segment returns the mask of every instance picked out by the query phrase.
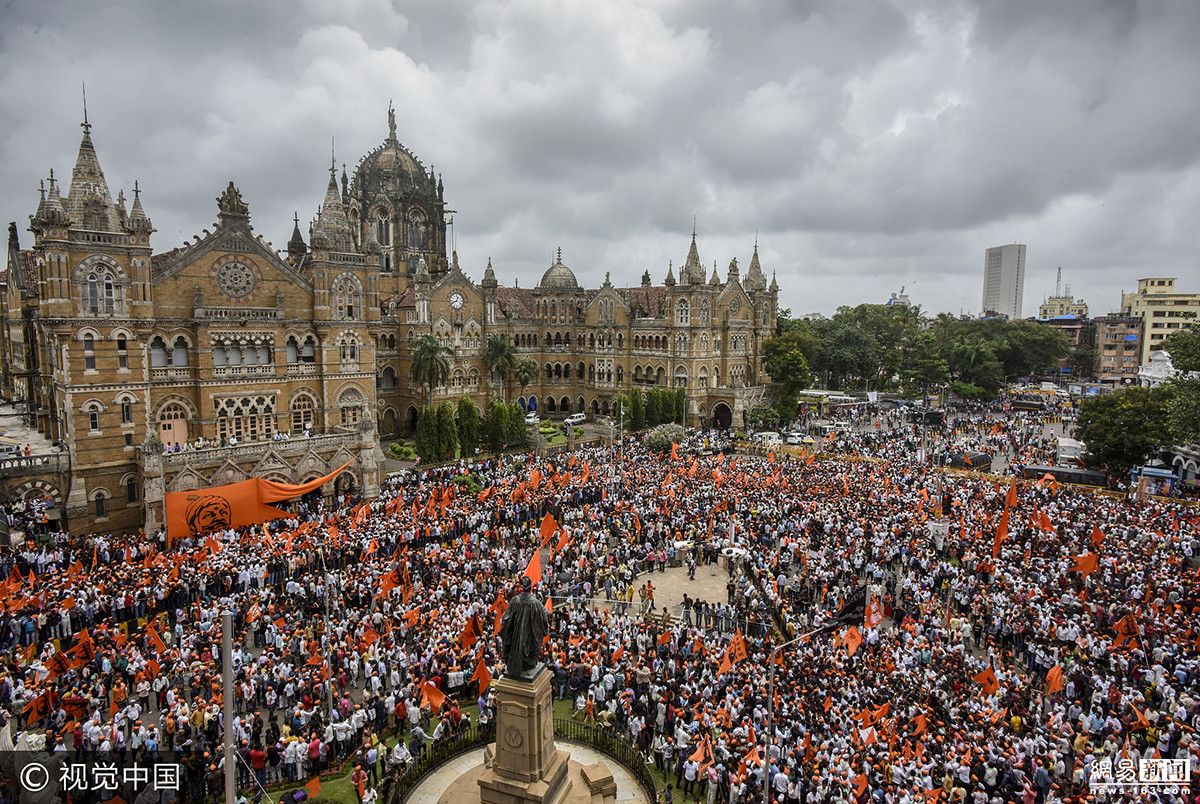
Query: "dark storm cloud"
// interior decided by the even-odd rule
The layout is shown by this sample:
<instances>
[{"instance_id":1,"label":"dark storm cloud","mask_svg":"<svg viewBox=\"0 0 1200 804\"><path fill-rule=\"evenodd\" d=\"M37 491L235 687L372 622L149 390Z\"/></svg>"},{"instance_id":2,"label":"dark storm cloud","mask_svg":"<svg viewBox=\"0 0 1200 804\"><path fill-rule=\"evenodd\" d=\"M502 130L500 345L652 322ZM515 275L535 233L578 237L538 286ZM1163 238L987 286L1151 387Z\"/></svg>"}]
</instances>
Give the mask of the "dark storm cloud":
<instances>
[{"instance_id":1,"label":"dark storm cloud","mask_svg":"<svg viewBox=\"0 0 1200 804\"><path fill-rule=\"evenodd\" d=\"M1200 5L1187 3L1011 2L970 5L948 2L634 2L306 0L91 3L15 4L0 35L0 142L4 216L23 225L51 168L65 179L78 147L79 85L86 80L94 138L113 193L139 182L163 251L212 226L216 195L232 178L247 198L256 229L278 246L286 242L295 210L305 228L323 197L334 146L338 173L384 140L388 101L395 103L401 141L444 177L461 264L477 278L490 256L502 281L536 282L559 246L583 283L636 284L647 268L657 283L685 258L694 218L706 271L748 261L757 233L764 270L778 272L783 304L799 312L883 299L902 284L925 309L977 312L983 249L1006 241L1028 243L1027 315L1052 286L1057 266L1097 314L1109 311L1140 275L1175 275L1193 290L1200 210L1199 131Z\"/></svg>"}]
</instances>

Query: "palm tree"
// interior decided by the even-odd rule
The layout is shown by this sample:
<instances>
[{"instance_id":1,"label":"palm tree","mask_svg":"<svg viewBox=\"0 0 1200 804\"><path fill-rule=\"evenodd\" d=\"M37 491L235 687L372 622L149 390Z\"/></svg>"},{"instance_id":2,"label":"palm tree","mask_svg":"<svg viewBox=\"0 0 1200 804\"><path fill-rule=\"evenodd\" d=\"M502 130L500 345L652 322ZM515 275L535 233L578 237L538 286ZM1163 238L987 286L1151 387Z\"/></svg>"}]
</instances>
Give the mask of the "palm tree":
<instances>
[{"instance_id":1,"label":"palm tree","mask_svg":"<svg viewBox=\"0 0 1200 804\"><path fill-rule=\"evenodd\" d=\"M444 385L450 376L451 370L450 357L453 353L451 349L443 344L432 334L426 333L412 337L410 341L410 348L412 352L411 377L418 385L427 385L429 390L429 405L433 405L433 387Z\"/></svg>"},{"instance_id":2,"label":"palm tree","mask_svg":"<svg viewBox=\"0 0 1200 804\"><path fill-rule=\"evenodd\" d=\"M504 402L504 389L507 377L512 371L517 358L515 347L510 343L507 334L496 334L489 337L482 359L485 366L489 372L499 375L500 383L500 400Z\"/></svg>"},{"instance_id":3,"label":"palm tree","mask_svg":"<svg viewBox=\"0 0 1200 804\"><path fill-rule=\"evenodd\" d=\"M512 370L513 377L521 385L521 395L524 397L526 386L539 376L540 370L536 362L532 359L528 357L522 357L517 359L513 365Z\"/></svg>"}]
</instances>

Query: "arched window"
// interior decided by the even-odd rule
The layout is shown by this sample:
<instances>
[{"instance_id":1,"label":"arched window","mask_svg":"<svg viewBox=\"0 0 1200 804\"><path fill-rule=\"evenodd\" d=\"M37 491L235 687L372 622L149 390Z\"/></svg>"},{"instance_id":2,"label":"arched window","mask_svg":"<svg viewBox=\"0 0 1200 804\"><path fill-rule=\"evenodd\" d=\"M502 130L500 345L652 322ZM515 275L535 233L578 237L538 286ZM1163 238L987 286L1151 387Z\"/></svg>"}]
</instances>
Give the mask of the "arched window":
<instances>
[{"instance_id":1,"label":"arched window","mask_svg":"<svg viewBox=\"0 0 1200 804\"><path fill-rule=\"evenodd\" d=\"M172 403L167 405L160 411L158 419L160 441L167 446L171 446L186 443L188 439L187 426L188 415L186 409L178 403Z\"/></svg>"},{"instance_id":2,"label":"arched window","mask_svg":"<svg viewBox=\"0 0 1200 804\"><path fill-rule=\"evenodd\" d=\"M166 368L169 364L169 360L166 343L161 336L155 336L152 340L149 348L151 368ZM222 360L220 365L224 365L223 350L222 351ZM216 355L214 349L214 365L216 365Z\"/></svg>"},{"instance_id":3,"label":"arched window","mask_svg":"<svg viewBox=\"0 0 1200 804\"><path fill-rule=\"evenodd\" d=\"M313 335L308 335L302 344L300 356L302 363L316 363L316 343Z\"/></svg>"},{"instance_id":4,"label":"arched window","mask_svg":"<svg viewBox=\"0 0 1200 804\"><path fill-rule=\"evenodd\" d=\"M340 360L344 362L352 362L358 360L358 342L354 335L348 334L343 336L339 343L339 352Z\"/></svg>"},{"instance_id":5,"label":"arched window","mask_svg":"<svg viewBox=\"0 0 1200 804\"><path fill-rule=\"evenodd\" d=\"M113 314L116 309L116 287L113 275L107 271L94 271L88 273L84 287L84 310L92 314Z\"/></svg>"},{"instance_id":6,"label":"arched window","mask_svg":"<svg viewBox=\"0 0 1200 804\"><path fill-rule=\"evenodd\" d=\"M396 387L396 374L393 368L389 366L384 369L380 378L380 388L385 389L392 389Z\"/></svg>"},{"instance_id":7,"label":"arched window","mask_svg":"<svg viewBox=\"0 0 1200 804\"><path fill-rule=\"evenodd\" d=\"M294 335L288 337L285 343L285 348L286 364L293 365L299 362L300 345L298 339Z\"/></svg>"},{"instance_id":8,"label":"arched window","mask_svg":"<svg viewBox=\"0 0 1200 804\"><path fill-rule=\"evenodd\" d=\"M88 418L89 431L95 432L100 430L100 416L101 408L98 403L93 402L88 404L85 408Z\"/></svg>"},{"instance_id":9,"label":"arched window","mask_svg":"<svg viewBox=\"0 0 1200 804\"><path fill-rule=\"evenodd\" d=\"M294 398L291 404L291 429L293 433L298 434L302 433L306 430L311 430L313 424L315 407L312 397L305 394L301 394Z\"/></svg>"},{"instance_id":10,"label":"arched window","mask_svg":"<svg viewBox=\"0 0 1200 804\"><path fill-rule=\"evenodd\" d=\"M351 388L345 391L340 397L338 401L341 425L350 427L358 425L365 402L363 395L356 389Z\"/></svg>"},{"instance_id":11,"label":"arched window","mask_svg":"<svg viewBox=\"0 0 1200 804\"><path fill-rule=\"evenodd\" d=\"M376 240L380 246L391 246L391 227L387 212L381 211L378 215L376 222Z\"/></svg>"},{"instance_id":12,"label":"arched window","mask_svg":"<svg viewBox=\"0 0 1200 804\"><path fill-rule=\"evenodd\" d=\"M361 313L361 286L355 276L344 274L336 279L332 288L335 317L339 319L356 319Z\"/></svg>"},{"instance_id":13,"label":"arched window","mask_svg":"<svg viewBox=\"0 0 1200 804\"><path fill-rule=\"evenodd\" d=\"M622 366L618 365L616 369L616 376L618 385L623 384L624 378L624 372Z\"/></svg>"},{"instance_id":14,"label":"arched window","mask_svg":"<svg viewBox=\"0 0 1200 804\"><path fill-rule=\"evenodd\" d=\"M85 370L93 370L96 368L95 355L95 342L93 336L89 335L84 335L83 342L84 364Z\"/></svg>"},{"instance_id":15,"label":"arched window","mask_svg":"<svg viewBox=\"0 0 1200 804\"><path fill-rule=\"evenodd\" d=\"M170 363L174 366L181 367L185 367L189 365L189 352L187 340L182 336L180 336L175 339L173 346Z\"/></svg>"},{"instance_id":16,"label":"arched window","mask_svg":"<svg viewBox=\"0 0 1200 804\"><path fill-rule=\"evenodd\" d=\"M118 357L118 369L128 369L128 343L125 335L119 335L116 340Z\"/></svg>"},{"instance_id":17,"label":"arched window","mask_svg":"<svg viewBox=\"0 0 1200 804\"><path fill-rule=\"evenodd\" d=\"M129 504L137 503L139 498L138 487L136 476L130 475L125 478L125 485L127 500Z\"/></svg>"},{"instance_id":18,"label":"arched window","mask_svg":"<svg viewBox=\"0 0 1200 804\"><path fill-rule=\"evenodd\" d=\"M701 302L699 313L700 321L699 320L700 325L705 326L710 323L710 301L706 299Z\"/></svg>"},{"instance_id":19,"label":"arched window","mask_svg":"<svg viewBox=\"0 0 1200 804\"><path fill-rule=\"evenodd\" d=\"M407 226L407 246L410 251L418 251L425 250L426 246L425 227L425 216L420 210L414 210L408 215Z\"/></svg>"},{"instance_id":20,"label":"arched window","mask_svg":"<svg viewBox=\"0 0 1200 804\"><path fill-rule=\"evenodd\" d=\"M676 323L680 325L688 325L690 322L690 314L688 302L681 299L676 302Z\"/></svg>"},{"instance_id":21,"label":"arched window","mask_svg":"<svg viewBox=\"0 0 1200 804\"><path fill-rule=\"evenodd\" d=\"M107 512L107 501L110 496L109 492L105 489L101 488L92 492L92 496L94 507L95 519L102 519L106 518Z\"/></svg>"}]
</instances>

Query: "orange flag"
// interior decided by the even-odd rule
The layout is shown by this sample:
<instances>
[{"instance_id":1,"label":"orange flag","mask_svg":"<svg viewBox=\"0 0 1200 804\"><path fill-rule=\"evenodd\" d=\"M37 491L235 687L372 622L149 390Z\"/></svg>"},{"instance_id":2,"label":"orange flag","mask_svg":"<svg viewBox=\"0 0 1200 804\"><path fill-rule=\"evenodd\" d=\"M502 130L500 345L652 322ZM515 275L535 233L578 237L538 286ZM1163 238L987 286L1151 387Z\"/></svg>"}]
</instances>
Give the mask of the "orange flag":
<instances>
[{"instance_id":1,"label":"orange flag","mask_svg":"<svg viewBox=\"0 0 1200 804\"><path fill-rule=\"evenodd\" d=\"M433 712L436 713L440 710L442 704L445 700L446 696L431 683L427 681L422 685L421 692L421 704L428 702Z\"/></svg>"},{"instance_id":2,"label":"orange flag","mask_svg":"<svg viewBox=\"0 0 1200 804\"><path fill-rule=\"evenodd\" d=\"M1010 484L1006 499L1006 507L1013 508L1017 507L1017 485L1015 477Z\"/></svg>"},{"instance_id":3,"label":"orange flag","mask_svg":"<svg viewBox=\"0 0 1200 804\"><path fill-rule=\"evenodd\" d=\"M611 661L614 665L620 660L624 653L623 646L620 646L613 652Z\"/></svg>"},{"instance_id":4,"label":"orange flag","mask_svg":"<svg viewBox=\"0 0 1200 804\"><path fill-rule=\"evenodd\" d=\"M867 608L865 614L865 623L867 627L875 627L881 622L883 618L881 606L878 600L873 598Z\"/></svg>"},{"instance_id":5,"label":"orange flag","mask_svg":"<svg viewBox=\"0 0 1200 804\"><path fill-rule=\"evenodd\" d=\"M1052 694L1062 690L1063 686L1062 681L1062 677L1063 669L1061 664L1057 664L1047 672L1047 693Z\"/></svg>"},{"instance_id":6,"label":"orange flag","mask_svg":"<svg viewBox=\"0 0 1200 804\"><path fill-rule=\"evenodd\" d=\"M861 798L863 795L868 785L867 777L865 773L861 773L855 778L856 797Z\"/></svg>"},{"instance_id":7,"label":"orange flag","mask_svg":"<svg viewBox=\"0 0 1200 804\"><path fill-rule=\"evenodd\" d=\"M994 672L991 668L987 669L974 676L973 680L981 684L983 690L986 695L992 694L998 690L1000 686Z\"/></svg>"},{"instance_id":8,"label":"orange flag","mask_svg":"<svg viewBox=\"0 0 1200 804\"><path fill-rule=\"evenodd\" d=\"M850 656L852 657L864 640L861 635L856 626L851 626L845 635L844 642Z\"/></svg>"},{"instance_id":9,"label":"orange flag","mask_svg":"<svg viewBox=\"0 0 1200 804\"><path fill-rule=\"evenodd\" d=\"M319 796L321 792L320 777L315 777L303 786L308 793L309 797L312 798Z\"/></svg>"},{"instance_id":10,"label":"orange flag","mask_svg":"<svg viewBox=\"0 0 1200 804\"><path fill-rule=\"evenodd\" d=\"M482 696L490 686L492 679L491 675L482 656L481 656L475 672L469 681L478 681L479 696Z\"/></svg>"},{"instance_id":11,"label":"orange flag","mask_svg":"<svg viewBox=\"0 0 1200 804\"><path fill-rule=\"evenodd\" d=\"M547 513L542 520L540 528L540 544L545 545L558 529L558 525L555 519L551 514Z\"/></svg>"},{"instance_id":12,"label":"orange flag","mask_svg":"<svg viewBox=\"0 0 1200 804\"><path fill-rule=\"evenodd\" d=\"M1097 525L1094 524L1091 542L1094 549L1099 548L1103 541L1104 535Z\"/></svg>"},{"instance_id":13,"label":"orange flag","mask_svg":"<svg viewBox=\"0 0 1200 804\"><path fill-rule=\"evenodd\" d=\"M533 585L538 585L542 580L542 570L540 560L540 555L539 550L535 549L526 570L523 574L530 579Z\"/></svg>"},{"instance_id":14,"label":"orange flag","mask_svg":"<svg viewBox=\"0 0 1200 804\"><path fill-rule=\"evenodd\" d=\"M1068 556L1076 563L1072 567L1068 569L1068 572L1079 572L1085 577L1098 569L1098 556L1092 552L1081 556Z\"/></svg>"},{"instance_id":15,"label":"orange flag","mask_svg":"<svg viewBox=\"0 0 1200 804\"><path fill-rule=\"evenodd\" d=\"M673 442L671 446L671 460L679 460L678 448L678 444Z\"/></svg>"}]
</instances>

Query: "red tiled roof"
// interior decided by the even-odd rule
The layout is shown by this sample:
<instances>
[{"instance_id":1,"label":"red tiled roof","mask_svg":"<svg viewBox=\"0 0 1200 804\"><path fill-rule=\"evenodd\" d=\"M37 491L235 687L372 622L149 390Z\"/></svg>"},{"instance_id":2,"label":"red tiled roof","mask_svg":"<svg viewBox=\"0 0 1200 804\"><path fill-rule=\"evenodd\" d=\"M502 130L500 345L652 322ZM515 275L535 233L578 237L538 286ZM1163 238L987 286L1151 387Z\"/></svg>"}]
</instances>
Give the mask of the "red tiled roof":
<instances>
[{"instance_id":1,"label":"red tiled roof","mask_svg":"<svg viewBox=\"0 0 1200 804\"><path fill-rule=\"evenodd\" d=\"M535 305L532 294L529 290L521 288L514 288L500 286L496 287L496 297L500 311L508 318L532 318L535 311Z\"/></svg>"}]
</instances>

